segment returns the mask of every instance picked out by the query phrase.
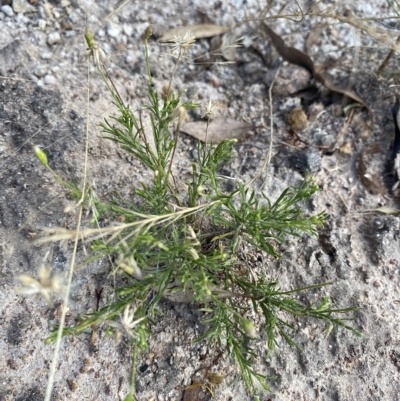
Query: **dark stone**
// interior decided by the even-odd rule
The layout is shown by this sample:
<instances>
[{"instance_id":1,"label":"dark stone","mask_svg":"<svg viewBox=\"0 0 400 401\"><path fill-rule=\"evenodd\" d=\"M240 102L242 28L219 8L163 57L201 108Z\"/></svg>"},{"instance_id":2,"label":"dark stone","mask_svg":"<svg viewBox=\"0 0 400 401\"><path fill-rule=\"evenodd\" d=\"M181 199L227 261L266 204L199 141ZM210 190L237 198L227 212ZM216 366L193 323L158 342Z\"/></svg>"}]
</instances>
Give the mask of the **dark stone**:
<instances>
[{"instance_id":1,"label":"dark stone","mask_svg":"<svg viewBox=\"0 0 400 401\"><path fill-rule=\"evenodd\" d=\"M308 148L296 152L288 159L290 168L298 171L303 174L306 172L315 173L321 170L321 157L318 150L312 148Z\"/></svg>"},{"instance_id":2,"label":"dark stone","mask_svg":"<svg viewBox=\"0 0 400 401\"><path fill-rule=\"evenodd\" d=\"M150 366L146 364L144 364L139 368L140 372L144 373L148 368Z\"/></svg>"}]
</instances>

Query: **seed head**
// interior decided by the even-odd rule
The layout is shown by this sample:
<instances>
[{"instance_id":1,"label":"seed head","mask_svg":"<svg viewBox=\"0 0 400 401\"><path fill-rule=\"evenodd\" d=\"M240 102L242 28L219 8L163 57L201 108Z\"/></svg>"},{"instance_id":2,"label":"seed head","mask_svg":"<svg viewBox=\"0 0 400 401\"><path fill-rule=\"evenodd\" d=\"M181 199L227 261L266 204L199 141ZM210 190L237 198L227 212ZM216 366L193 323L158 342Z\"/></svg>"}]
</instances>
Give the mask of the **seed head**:
<instances>
[{"instance_id":1,"label":"seed head","mask_svg":"<svg viewBox=\"0 0 400 401\"><path fill-rule=\"evenodd\" d=\"M98 46L94 40L94 38L92 33L87 27L85 34L85 39L88 46L87 51L87 59L93 58L94 63L96 67L100 70L104 70L106 68L104 68L107 62L107 58L105 52Z\"/></svg>"},{"instance_id":2,"label":"seed head","mask_svg":"<svg viewBox=\"0 0 400 401\"><path fill-rule=\"evenodd\" d=\"M174 35L174 39L172 39L170 43L167 43L168 47L169 45L171 49L171 54L173 57L177 57L177 58L182 56L192 47L194 42L195 42L195 36L189 31L187 31L183 37Z\"/></svg>"},{"instance_id":3,"label":"seed head","mask_svg":"<svg viewBox=\"0 0 400 401\"><path fill-rule=\"evenodd\" d=\"M46 154L37 146L35 146L34 151L37 158L44 166L47 166L48 164L48 162Z\"/></svg>"},{"instance_id":4,"label":"seed head","mask_svg":"<svg viewBox=\"0 0 400 401\"><path fill-rule=\"evenodd\" d=\"M149 39L153 32L153 25L149 25L146 29L143 36L144 41L147 41Z\"/></svg>"},{"instance_id":5,"label":"seed head","mask_svg":"<svg viewBox=\"0 0 400 401\"><path fill-rule=\"evenodd\" d=\"M131 310L130 305L126 305L123 315L120 322L110 321L105 322L112 327L116 329L116 340L119 342L121 335L125 335L131 338L136 338L137 334L133 331L134 327L138 325L142 321L146 318L144 317L135 320L136 309Z\"/></svg>"},{"instance_id":6,"label":"seed head","mask_svg":"<svg viewBox=\"0 0 400 401\"><path fill-rule=\"evenodd\" d=\"M189 120L189 117L185 108L186 107L181 106L179 107L177 107L172 113L172 117L173 121L176 117L178 121L177 130L179 132L184 122Z\"/></svg>"},{"instance_id":7,"label":"seed head","mask_svg":"<svg viewBox=\"0 0 400 401\"><path fill-rule=\"evenodd\" d=\"M56 275L50 278L51 272L50 267L42 265L39 270L38 274L39 280L36 280L30 276L26 275L21 275L18 279L23 286L16 291L21 294L40 294L45 300L50 307L54 307L50 299L50 293L56 293L62 296L65 294L66 288L64 284L64 276Z\"/></svg>"},{"instance_id":8,"label":"seed head","mask_svg":"<svg viewBox=\"0 0 400 401\"><path fill-rule=\"evenodd\" d=\"M202 115L203 118L206 117L210 120L211 120L217 117L221 114L220 109L220 105L215 103L214 104L210 98L206 106L205 107L205 112L203 116Z\"/></svg>"}]
</instances>

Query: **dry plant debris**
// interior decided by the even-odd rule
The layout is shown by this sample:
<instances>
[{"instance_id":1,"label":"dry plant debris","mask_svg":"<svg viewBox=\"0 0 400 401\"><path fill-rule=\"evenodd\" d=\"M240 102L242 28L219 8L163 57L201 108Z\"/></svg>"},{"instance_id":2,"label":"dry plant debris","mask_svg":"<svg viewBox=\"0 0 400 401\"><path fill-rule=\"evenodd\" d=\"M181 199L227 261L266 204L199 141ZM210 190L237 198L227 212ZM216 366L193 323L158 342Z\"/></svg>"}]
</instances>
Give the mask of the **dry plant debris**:
<instances>
[{"instance_id":1,"label":"dry plant debris","mask_svg":"<svg viewBox=\"0 0 400 401\"><path fill-rule=\"evenodd\" d=\"M370 109L362 99L352 91L347 89L342 89L336 86L333 82L333 77L321 67L317 67L309 56L305 53L293 47L287 46L282 38L273 31L266 23L260 24L262 30L270 37L271 41L279 54L285 61L303 67L310 73L311 77L331 91L344 95L359 103L367 109L372 119L372 115Z\"/></svg>"},{"instance_id":2,"label":"dry plant debris","mask_svg":"<svg viewBox=\"0 0 400 401\"><path fill-rule=\"evenodd\" d=\"M198 25L180 26L164 32L162 36L158 40L158 42L166 42L173 41L177 37L181 37L185 35L189 30L196 39L207 38L220 35L226 32L230 31L231 28L212 24L200 24Z\"/></svg>"},{"instance_id":3,"label":"dry plant debris","mask_svg":"<svg viewBox=\"0 0 400 401\"><path fill-rule=\"evenodd\" d=\"M209 123L205 122L205 121L189 122L183 125L181 131L203 142L207 142L211 144L221 144L224 140L233 139L242 140L253 127L251 124L243 121L239 121L229 118L219 117Z\"/></svg>"},{"instance_id":4,"label":"dry plant debris","mask_svg":"<svg viewBox=\"0 0 400 401\"><path fill-rule=\"evenodd\" d=\"M363 184L371 193L376 194L384 194L387 192L385 187L382 183L380 178L375 174L368 172L366 162L366 155L371 154L377 154L380 150L380 145L375 145L368 148L361 152L359 160L358 171L360 179Z\"/></svg>"}]
</instances>

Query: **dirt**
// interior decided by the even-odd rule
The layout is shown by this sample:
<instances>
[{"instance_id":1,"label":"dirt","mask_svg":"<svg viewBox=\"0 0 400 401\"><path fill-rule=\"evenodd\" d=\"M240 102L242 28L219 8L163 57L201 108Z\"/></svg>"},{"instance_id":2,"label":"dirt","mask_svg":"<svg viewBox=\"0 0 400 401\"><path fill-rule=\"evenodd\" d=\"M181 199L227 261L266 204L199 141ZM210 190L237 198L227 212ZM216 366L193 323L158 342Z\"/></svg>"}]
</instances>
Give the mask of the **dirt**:
<instances>
[{"instance_id":1,"label":"dirt","mask_svg":"<svg viewBox=\"0 0 400 401\"><path fill-rule=\"evenodd\" d=\"M390 190L394 180L389 170L394 128L391 112L398 75L398 55L394 55L380 78L376 72L389 50L349 25L308 17L298 23L285 19L271 20L270 25L291 46L307 51L316 64L328 66L337 84L346 87L350 79L353 90L368 104L373 114L373 122L366 109L356 108L335 152L329 150L347 124L342 97L320 90L314 99L308 91L302 104L308 119L307 127L293 133L287 123L288 112L301 105L300 97L292 95L310 83L308 71L282 62L268 40L257 34L256 25L243 26L245 36L253 39L253 45L238 48L234 64L194 65L187 63L178 68L173 89L186 91L183 97L205 105L209 98L219 102L225 116L248 122L257 127L236 146L236 156L222 173L248 182L255 176L267 153L270 137L270 107L268 90L272 83L274 146L271 167L255 184L274 200L289 185L300 184L305 170L311 170L321 190L305 207L311 213L327 210L329 217L318 238L291 238L281 246L282 259L262 257L257 261L270 279L278 278L281 288L286 289L331 281L331 285L299 296L307 304L328 295L338 307L358 307L352 324L364 333L361 339L345 329L326 334L323 323L312 320L299 321L293 339L303 348L302 352L281 341L275 351L267 354L265 340L256 339L258 357L253 361L257 370L268 376L271 392L262 394L260 400L399 401L400 394L400 217L364 211L382 206L400 207ZM109 66L123 99L135 110L145 102L147 84L141 36L149 23L155 24L155 36L174 26L213 22L227 27L260 13L256 1L183 2L167 5L162 1L146 2L131 1L110 21L104 18L118 6L115 2L74 0L58 2L31 1L35 11L7 16L5 11L0 13L0 73L0 129L0 401L43 400L54 347L44 343L60 314L60 301L52 309L41 299L16 294L17 277L22 274L36 275L43 262L59 273L68 271L73 244L67 242L39 245L34 241L44 227L76 228L77 209L66 212L66 207L74 205L63 189L34 157L33 146L38 145L47 153L50 166L63 178L79 182L83 175L88 96L90 109L88 180L100 198L109 199L117 192L129 197L132 187L148 178L140 165L112 143L104 139L97 124L112 112L110 96L93 67L87 83L86 45L82 39L87 16L98 43L110 55ZM194 373L215 357L211 348L193 341L201 332L200 313L192 306L166 301L161 304L163 316L150 327L149 350L139 358L136 386L137 400L177 401L183 399L181 388L197 380ZM131 351L122 345L116 346L100 327L94 349L89 333L63 340L52 400L121 400L128 390L131 371ZM108 260L93 262L75 274L67 325L75 324L79 313L95 310L97 289L103 288L104 297L113 292ZM224 383L214 387L215 400L250 400L240 379L238 369L224 353L215 368L225 376ZM167 84L175 64L152 38L151 47L152 71L157 89ZM358 165L361 152L378 143L381 151L366 158L371 174L378 176L387 192L371 193L360 180ZM188 174L196 141L182 133L173 172L183 178ZM349 2L354 16L375 17L392 14L385 1ZM199 54L210 46L209 39L201 40L194 51ZM84 260L89 244L80 245L77 262ZM279 15L280 5L278 1L268 15ZM335 5L337 12L346 13L344 2ZM210 400L208 392L200 391L198 399ZM191 113L192 120L200 119L201 111ZM392 19L393 38L399 36ZM308 37L316 30L317 38Z\"/></svg>"}]
</instances>

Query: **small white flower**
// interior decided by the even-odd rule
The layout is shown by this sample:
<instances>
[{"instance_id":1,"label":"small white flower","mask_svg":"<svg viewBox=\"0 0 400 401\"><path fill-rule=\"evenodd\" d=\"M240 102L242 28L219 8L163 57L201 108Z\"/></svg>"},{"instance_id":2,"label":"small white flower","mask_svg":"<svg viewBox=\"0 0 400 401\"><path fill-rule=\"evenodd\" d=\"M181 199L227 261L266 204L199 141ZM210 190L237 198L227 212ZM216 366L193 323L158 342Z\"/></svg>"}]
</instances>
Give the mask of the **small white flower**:
<instances>
[{"instance_id":1,"label":"small white flower","mask_svg":"<svg viewBox=\"0 0 400 401\"><path fill-rule=\"evenodd\" d=\"M126 305L123 315L120 322L110 321L106 321L107 324L116 329L115 333L116 335L116 342L118 343L120 339L122 334L127 336L131 338L135 338L136 334L133 330L139 323L145 319L145 317L140 318L135 320L136 309L132 310L131 309L130 305Z\"/></svg>"},{"instance_id":2,"label":"small white flower","mask_svg":"<svg viewBox=\"0 0 400 401\"><path fill-rule=\"evenodd\" d=\"M66 289L63 276L57 275L50 277L51 270L49 266L42 265L40 268L38 273L39 281L27 275L22 275L17 278L22 283L23 287L17 289L17 293L30 295L33 294L40 294L45 300L50 307L54 307L50 299L50 293L56 293L62 296L64 296Z\"/></svg>"}]
</instances>

